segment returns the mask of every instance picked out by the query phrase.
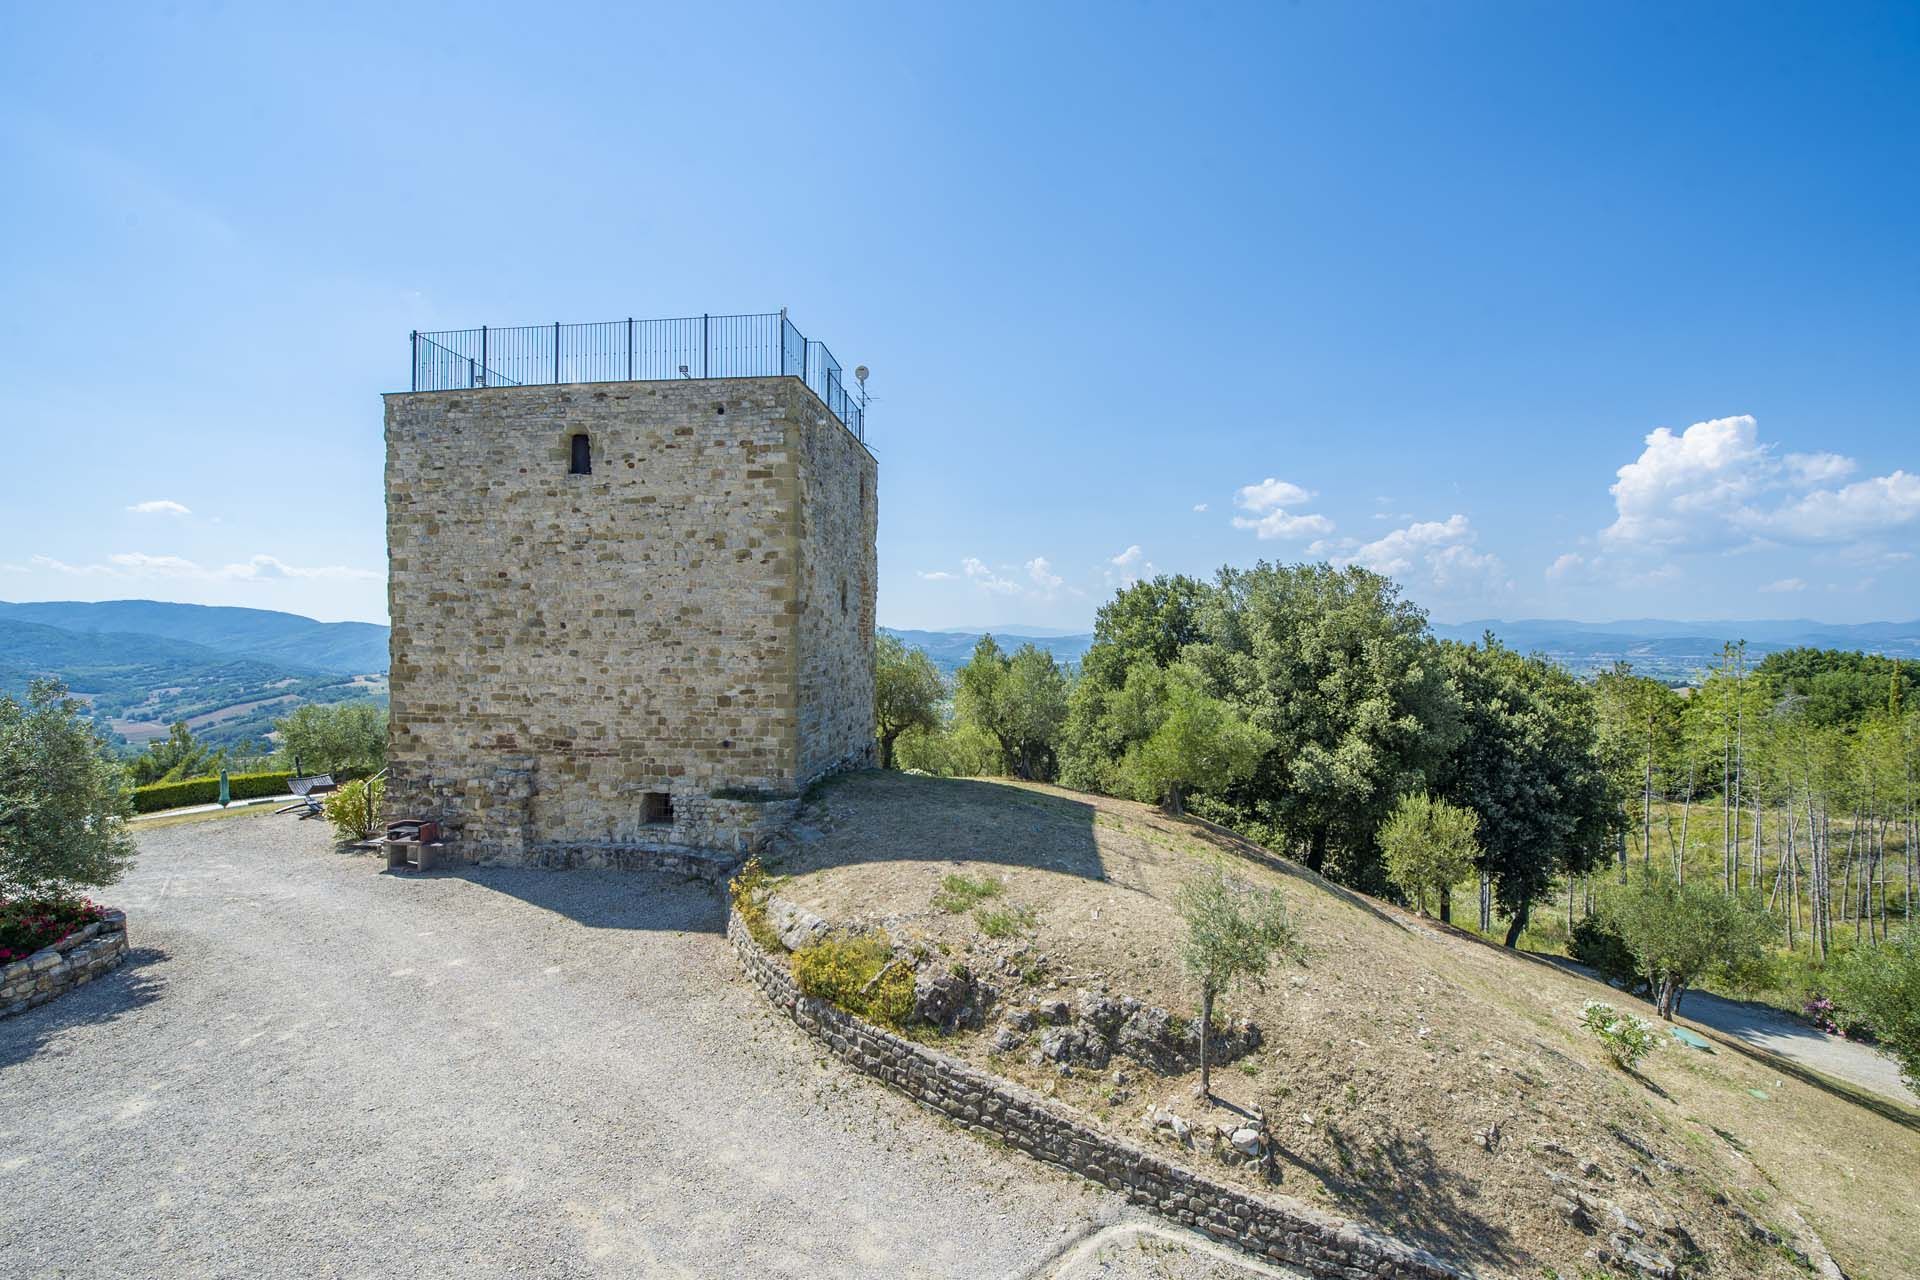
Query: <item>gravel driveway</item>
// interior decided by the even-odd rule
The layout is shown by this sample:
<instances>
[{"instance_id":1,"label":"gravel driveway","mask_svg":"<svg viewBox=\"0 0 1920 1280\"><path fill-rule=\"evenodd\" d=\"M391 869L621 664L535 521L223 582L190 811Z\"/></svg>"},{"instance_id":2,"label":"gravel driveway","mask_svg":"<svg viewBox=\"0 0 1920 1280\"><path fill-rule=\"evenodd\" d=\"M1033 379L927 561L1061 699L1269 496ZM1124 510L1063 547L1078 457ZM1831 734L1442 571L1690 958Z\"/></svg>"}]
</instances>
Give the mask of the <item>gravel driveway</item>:
<instances>
[{"instance_id":1,"label":"gravel driveway","mask_svg":"<svg viewBox=\"0 0 1920 1280\"><path fill-rule=\"evenodd\" d=\"M386 874L369 856L334 853L320 825L257 813L143 830L136 872L102 897L127 908L134 951L127 965L80 991L0 1024L0 1276L799 1276L1017 1276L1062 1266L1102 1224L1132 1222L1113 1196L967 1137L825 1060L742 979L720 935L721 911L708 892L669 879L620 873L487 870L424 877Z\"/></svg>"}]
</instances>

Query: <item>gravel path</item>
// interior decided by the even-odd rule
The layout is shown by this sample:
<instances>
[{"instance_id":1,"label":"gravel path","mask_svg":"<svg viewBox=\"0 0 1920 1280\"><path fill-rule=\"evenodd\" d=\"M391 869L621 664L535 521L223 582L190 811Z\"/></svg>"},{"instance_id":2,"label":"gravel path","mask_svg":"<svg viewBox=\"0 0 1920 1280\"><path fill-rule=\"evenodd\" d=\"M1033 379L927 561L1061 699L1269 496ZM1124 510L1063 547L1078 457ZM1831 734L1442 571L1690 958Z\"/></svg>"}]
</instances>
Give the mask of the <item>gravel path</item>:
<instances>
[{"instance_id":1,"label":"gravel path","mask_svg":"<svg viewBox=\"0 0 1920 1280\"><path fill-rule=\"evenodd\" d=\"M1137 1221L1088 1184L976 1142L824 1060L743 981L719 934L721 911L707 892L662 878L614 873L489 870L426 877L386 875L371 857L333 853L320 825L256 813L141 831L138 870L105 896L127 908L134 951L127 965L84 989L0 1025L0 1276L209 1276L1021 1276L1049 1272L1104 1225ZM1194 1253L1194 1274L1218 1275L1218 1258Z\"/></svg>"}]
</instances>

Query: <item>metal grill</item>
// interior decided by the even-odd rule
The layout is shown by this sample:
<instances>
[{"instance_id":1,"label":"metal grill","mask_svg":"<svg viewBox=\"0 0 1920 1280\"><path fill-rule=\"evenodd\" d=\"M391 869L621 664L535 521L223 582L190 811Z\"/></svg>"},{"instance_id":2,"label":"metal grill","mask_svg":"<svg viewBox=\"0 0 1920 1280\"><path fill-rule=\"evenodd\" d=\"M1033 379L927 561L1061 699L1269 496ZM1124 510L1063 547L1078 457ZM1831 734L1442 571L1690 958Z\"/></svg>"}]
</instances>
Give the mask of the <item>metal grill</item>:
<instances>
[{"instance_id":1,"label":"metal grill","mask_svg":"<svg viewBox=\"0 0 1920 1280\"><path fill-rule=\"evenodd\" d=\"M413 391L437 391L480 387L673 379L796 376L812 388L838 420L864 442L864 393L847 388L842 367L824 343L806 339L783 312L764 314L690 317L421 332L411 334Z\"/></svg>"}]
</instances>

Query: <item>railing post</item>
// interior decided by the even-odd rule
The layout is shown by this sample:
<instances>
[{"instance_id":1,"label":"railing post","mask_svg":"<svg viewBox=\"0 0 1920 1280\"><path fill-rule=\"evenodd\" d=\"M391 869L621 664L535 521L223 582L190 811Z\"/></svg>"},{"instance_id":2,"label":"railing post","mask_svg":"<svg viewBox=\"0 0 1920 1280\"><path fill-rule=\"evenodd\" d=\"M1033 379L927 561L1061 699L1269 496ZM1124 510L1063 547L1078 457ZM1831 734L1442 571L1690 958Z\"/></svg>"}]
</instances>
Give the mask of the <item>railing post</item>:
<instances>
[{"instance_id":1,"label":"railing post","mask_svg":"<svg viewBox=\"0 0 1920 1280\"><path fill-rule=\"evenodd\" d=\"M553 381L556 385L560 382L559 373L560 351L560 322L554 322L553 370Z\"/></svg>"},{"instance_id":2,"label":"railing post","mask_svg":"<svg viewBox=\"0 0 1920 1280\"><path fill-rule=\"evenodd\" d=\"M488 326L482 325L482 345L480 361L481 365L480 374L480 384L483 388L488 385L489 370L488 365Z\"/></svg>"},{"instance_id":3,"label":"railing post","mask_svg":"<svg viewBox=\"0 0 1920 1280\"><path fill-rule=\"evenodd\" d=\"M627 381L633 380L634 362L634 321L631 316L627 323Z\"/></svg>"},{"instance_id":4,"label":"railing post","mask_svg":"<svg viewBox=\"0 0 1920 1280\"><path fill-rule=\"evenodd\" d=\"M703 353L702 378L710 377L710 315L703 312Z\"/></svg>"},{"instance_id":5,"label":"railing post","mask_svg":"<svg viewBox=\"0 0 1920 1280\"><path fill-rule=\"evenodd\" d=\"M476 386L481 384L475 370L475 363L473 357L468 357L469 367L469 388Z\"/></svg>"},{"instance_id":6,"label":"railing post","mask_svg":"<svg viewBox=\"0 0 1920 1280\"><path fill-rule=\"evenodd\" d=\"M411 331L410 338L411 390L418 392L419 366L418 349L419 339L418 330Z\"/></svg>"}]
</instances>

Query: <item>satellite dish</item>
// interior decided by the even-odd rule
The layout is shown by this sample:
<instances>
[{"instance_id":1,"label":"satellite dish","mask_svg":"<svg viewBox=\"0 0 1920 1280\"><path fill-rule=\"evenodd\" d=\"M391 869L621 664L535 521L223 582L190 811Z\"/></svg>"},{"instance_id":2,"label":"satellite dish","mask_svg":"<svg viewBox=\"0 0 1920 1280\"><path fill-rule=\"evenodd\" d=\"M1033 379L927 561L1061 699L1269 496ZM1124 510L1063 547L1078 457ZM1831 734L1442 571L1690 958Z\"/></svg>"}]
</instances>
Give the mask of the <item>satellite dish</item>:
<instances>
[{"instance_id":1,"label":"satellite dish","mask_svg":"<svg viewBox=\"0 0 1920 1280\"><path fill-rule=\"evenodd\" d=\"M866 365L860 365L855 368L854 374L855 378L863 387L869 376L869 371Z\"/></svg>"}]
</instances>

